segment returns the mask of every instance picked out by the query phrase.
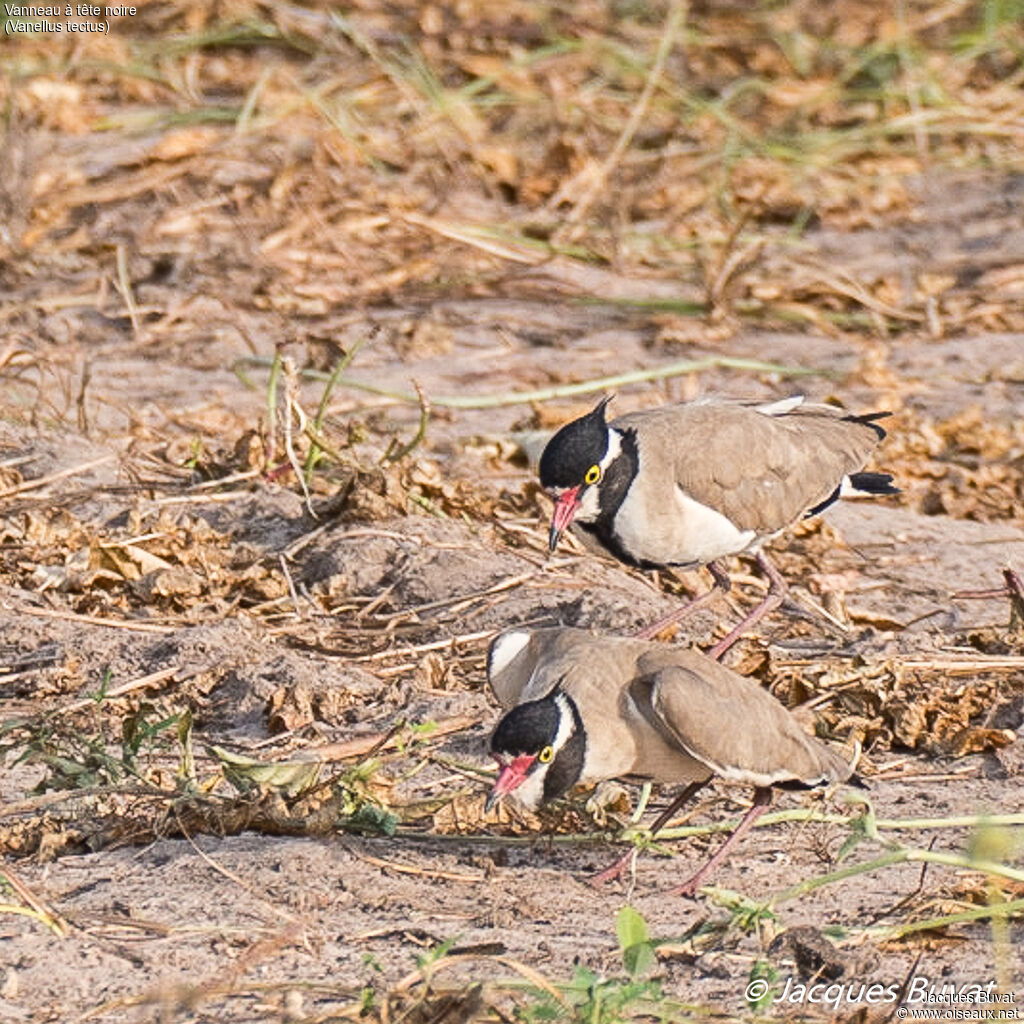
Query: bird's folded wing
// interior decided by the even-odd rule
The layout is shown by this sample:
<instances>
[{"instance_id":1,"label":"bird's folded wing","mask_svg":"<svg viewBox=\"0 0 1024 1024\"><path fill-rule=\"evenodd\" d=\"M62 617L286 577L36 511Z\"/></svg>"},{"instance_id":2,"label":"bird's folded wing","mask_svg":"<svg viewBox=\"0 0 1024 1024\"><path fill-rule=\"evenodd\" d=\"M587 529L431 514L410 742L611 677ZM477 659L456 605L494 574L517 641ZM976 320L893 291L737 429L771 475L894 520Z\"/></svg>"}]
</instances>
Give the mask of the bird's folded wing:
<instances>
[{"instance_id":1,"label":"bird's folded wing","mask_svg":"<svg viewBox=\"0 0 1024 1024\"><path fill-rule=\"evenodd\" d=\"M665 666L637 682L648 689L652 718L681 748L725 778L760 786L792 780L811 785L848 779L852 769L840 753L804 733L797 722L780 703L756 684L705 658L707 664L698 670L676 665Z\"/></svg>"},{"instance_id":2,"label":"bird's folded wing","mask_svg":"<svg viewBox=\"0 0 1024 1024\"><path fill-rule=\"evenodd\" d=\"M797 520L803 512L826 500L847 474L860 470L878 441L876 430L826 406L802 407L781 415L770 415L749 406L711 403L701 406L683 406L643 422L644 441L667 454L675 482L689 497L720 512L742 530L754 530L762 535L774 533Z\"/></svg>"}]
</instances>

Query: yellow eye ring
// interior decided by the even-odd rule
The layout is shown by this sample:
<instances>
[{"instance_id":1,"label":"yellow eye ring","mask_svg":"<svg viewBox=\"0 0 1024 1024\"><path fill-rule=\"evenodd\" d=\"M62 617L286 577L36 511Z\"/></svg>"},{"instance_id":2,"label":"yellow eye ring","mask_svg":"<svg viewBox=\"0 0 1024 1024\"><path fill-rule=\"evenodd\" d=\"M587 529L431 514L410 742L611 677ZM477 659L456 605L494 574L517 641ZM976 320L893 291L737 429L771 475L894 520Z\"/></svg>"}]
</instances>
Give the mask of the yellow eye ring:
<instances>
[{"instance_id":1,"label":"yellow eye ring","mask_svg":"<svg viewBox=\"0 0 1024 1024\"><path fill-rule=\"evenodd\" d=\"M599 465L595 464L589 468L584 478L584 482L588 485L592 485L598 482L601 477L601 469Z\"/></svg>"},{"instance_id":2,"label":"yellow eye ring","mask_svg":"<svg viewBox=\"0 0 1024 1024\"><path fill-rule=\"evenodd\" d=\"M554 755L553 747L549 746L545 746L541 751L537 759L542 763L547 763L551 761Z\"/></svg>"}]
</instances>

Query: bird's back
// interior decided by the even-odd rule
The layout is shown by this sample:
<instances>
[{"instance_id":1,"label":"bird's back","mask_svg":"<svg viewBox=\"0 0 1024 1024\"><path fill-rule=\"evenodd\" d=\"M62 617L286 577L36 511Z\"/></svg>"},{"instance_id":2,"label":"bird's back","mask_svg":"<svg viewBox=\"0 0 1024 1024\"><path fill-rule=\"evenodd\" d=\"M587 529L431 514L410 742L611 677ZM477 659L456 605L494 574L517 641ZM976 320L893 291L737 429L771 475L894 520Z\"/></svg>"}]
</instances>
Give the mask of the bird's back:
<instances>
[{"instance_id":1,"label":"bird's back","mask_svg":"<svg viewBox=\"0 0 1024 1024\"><path fill-rule=\"evenodd\" d=\"M788 402L765 406L711 400L627 414L613 421L611 427L637 433L646 516L679 504L677 491L727 519L739 531L766 538L797 521L806 511L826 501L847 476L862 467L884 433L872 423L831 406ZM632 494L627 500L637 503L640 496Z\"/></svg>"}]
</instances>

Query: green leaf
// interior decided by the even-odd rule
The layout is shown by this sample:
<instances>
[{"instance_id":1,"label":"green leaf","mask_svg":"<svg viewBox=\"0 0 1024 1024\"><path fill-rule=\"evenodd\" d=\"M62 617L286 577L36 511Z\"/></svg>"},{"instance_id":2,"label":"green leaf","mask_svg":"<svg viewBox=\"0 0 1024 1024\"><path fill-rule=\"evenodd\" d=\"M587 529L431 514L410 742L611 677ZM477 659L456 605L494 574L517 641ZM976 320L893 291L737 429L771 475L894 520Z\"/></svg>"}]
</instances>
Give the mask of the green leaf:
<instances>
[{"instance_id":1,"label":"green leaf","mask_svg":"<svg viewBox=\"0 0 1024 1024\"><path fill-rule=\"evenodd\" d=\"M761 959L754 962L748 977L748 984L745 991L746 1002L752 1011L759 1013L767 1009L773 1003L775 994L775 985L779 976L777 969L768 961Z\"/></svg>"},{"instance_id":2,"label":"green leaf","mask_svg":"<svg viewBox=\"0 0 1024 1024\"><path fill-rule=\"evenodd\" d=\"M239 791L244 793L256 788L261 788L280 791L290 797L298 795L316 783L320 773L321 763L313 760L295 761L265 762L234 753L217 746L209 745L206 750L219 761L227 781Z\"/></svg>"},{"instance_id":3,"label":"green leaf","mask_svg":"<svg viewBox=\"0 0 1024 1024\"><path fill-rule=\"evenodd\" d=\"M398 823L397 816L379 807L367 803L360 806L344 823L342 827L347 831L394 836Z\"/></svg>"},{"instance_id":4,"label":"green leaf","mask_svg":"<svg viewBox=\"0 0 1024 1024\"><path fill-rule=\"evenodd\" d=\"M615 921L617 936L620 948L623 952L630 947L639 944L649 942L649 936L646 922L640 913L633 907L626 905L617 913Z\"/></svg>"},{"instance_id":5,"label":"green leaf","mask_svg":"<svg viewBox=\"0 0 1024 1024\"><path fill-rule=\"evenodd\" d=\"M628 904L622 908L616 916L616 932L622 954L624 968L631 977L635 978L650 969L656 963L656 956L650 940L646 923L641 914Z\"/></svg>"}]
</instances>

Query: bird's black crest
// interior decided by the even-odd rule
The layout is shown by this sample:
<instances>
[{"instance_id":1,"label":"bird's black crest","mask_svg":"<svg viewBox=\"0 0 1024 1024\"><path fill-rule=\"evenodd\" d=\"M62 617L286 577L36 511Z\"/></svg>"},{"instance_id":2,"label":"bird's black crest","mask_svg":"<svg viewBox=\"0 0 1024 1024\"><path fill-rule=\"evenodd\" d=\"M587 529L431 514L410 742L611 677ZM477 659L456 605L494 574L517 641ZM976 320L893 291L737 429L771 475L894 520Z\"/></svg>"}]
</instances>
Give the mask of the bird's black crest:
<instances>
[{"instance_id":1,"label":"bird's black crest","mask_svg":"<svg viewBox=\"0 0 1024 1024\"><path fill-rule=\"evenodd\" d=\"M879 440L885 439L887 432L875 422L880 419L886 418L892 415L891 411L879 411L871 413L858 415L852 415L844 417L845 420L869 427L875 432Z\"/></svg>"},{"instance_id":2,"label":"bird's black crest","mask_svg":"<svg viewBox=\"0 0 1024 1024\"><path fill-rule=\"evenodd\" d=\"M550 694L545 698L520 704L505 715L498 724L491 740L491 753L505 755L536 754L554 741L559 725L559 710L553 698Z\"/></svg>"},{"instance_id":3,"label":"bird's black crest","mask_svg":"<svg viewBox=\"0 0 1024 1024\"><path fill-rule=\"evenodd\" d=\"M602 400L591 412L564 426L549 441L541 457L539 467L541 484L545 489L574 487L581 484L588 469L604 457L608 448L608 437L605 414L606 405L611 400L610 396Z\"/></svg>"}]
</instances>

